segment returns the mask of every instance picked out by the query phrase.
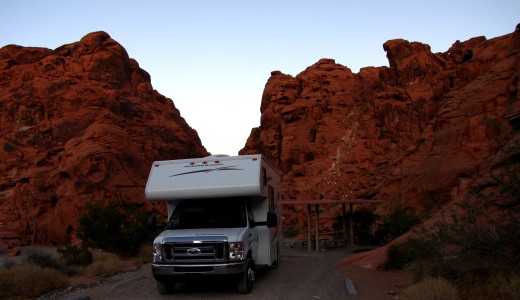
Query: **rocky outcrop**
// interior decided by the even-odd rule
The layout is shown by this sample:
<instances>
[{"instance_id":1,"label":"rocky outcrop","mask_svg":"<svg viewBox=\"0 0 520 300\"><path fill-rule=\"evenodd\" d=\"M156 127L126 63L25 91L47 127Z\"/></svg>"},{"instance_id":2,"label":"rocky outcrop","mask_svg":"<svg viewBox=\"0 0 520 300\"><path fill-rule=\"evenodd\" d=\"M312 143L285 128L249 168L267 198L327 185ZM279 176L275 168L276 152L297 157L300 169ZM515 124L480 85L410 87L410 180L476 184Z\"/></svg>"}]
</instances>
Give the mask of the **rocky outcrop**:
<instances>
[{"instance_id":1,"label":"rocky outcrop","mask_svg":"<svg viewBox=\"0 0 520 300\"><path fill-rule=\"evenodd\" d=\"M196 131L189 127L171 101L153 89L149 74L140 68L137 62L129 57L125 49L104 32L97 32L86 35L78 42L65 45L54 50L7 45L0 50L0 239L7 244L34 242L41 243L66 241L74 231L87 203L126 202L136 203L152 209L144 198L144 189L151 164L155 160L204 156L208 154L202 145Z\"/></svg>"},{"instance_id":2,"label":"rocky outcrop","mask_svg":"<svg viewBox=\"0 0 520 300\"><path fill-rule=\"evenodd\" d=\"M434 210L455 199L466 196L470 186L499 165L515 163L520 152L520 146L511 141L517 140L520 119L519 90L520 54L520 30L509 34L488 40L484 37L477 37L464 42L457 41L446 53L432 53L428 45L399 39L387 41L383 46L388 58L390 67L366 67L355 73L331 59L322 59L294 77L274 70L266 84L262 98L260 127L254 128L241 154L261 152L277 164L283 173L283 200L358 199L381 199L389 203L398 201L415 210ZM286 211L286 223L297 224L305 222L305 215ZM505 149L509 151L499 162L495 157Z\"/></svg>"}]
</instances>

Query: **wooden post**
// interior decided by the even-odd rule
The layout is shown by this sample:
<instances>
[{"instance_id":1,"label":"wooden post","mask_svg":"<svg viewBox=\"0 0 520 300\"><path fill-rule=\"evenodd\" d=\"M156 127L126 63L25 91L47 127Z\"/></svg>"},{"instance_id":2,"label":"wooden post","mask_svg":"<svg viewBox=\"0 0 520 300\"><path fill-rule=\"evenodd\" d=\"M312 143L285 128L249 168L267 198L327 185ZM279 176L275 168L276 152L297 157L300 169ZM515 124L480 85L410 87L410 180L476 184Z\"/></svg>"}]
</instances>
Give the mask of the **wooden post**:
<instances>
[{"instance_id":1,"label":"wooden post","mask_svg":"<svg viewBox=\"0 0 520 300\"><path fill-rule=\"evenodd\" d=\"M310 251L312 250L311 235L311 217L312 213L311 206L309 203L307 206L308 211L307 226L308 227L307 230L308 247L308 251Z\"/></svg>"},{"instance_id":2,"label":"wooden post","mask_svg":"<svg viewBox=\"0 0 520 300\"><path fill-rule=\"evenodd\" d=\"M349 219L350 227L350 245L353 246L354 244L353 221L353 205L354 204L350 203Z\"/></svg>"},{"instance_id":3,"label":"wooden post","mask_svg":"<svg viewBox=\"0 0 520 300\"><path fill-rule=\"evenodd\" d=\"M347 239L346 228L346 208L344 202L342 205L342 238L345 243Z\"/></svg>"},{"instance_id":4,"label":"wooden post","mask_svg":"<svg viewBox=\"0 0 520 300\"><path fill-rule=\"evenodd\" d=\"M315 240L316 248L315 246L316 252L318 252L320 251L319 246L319 204L317 204L315 205L316 213L316 221L315 236Z\"/></svg>"}]
</instances>

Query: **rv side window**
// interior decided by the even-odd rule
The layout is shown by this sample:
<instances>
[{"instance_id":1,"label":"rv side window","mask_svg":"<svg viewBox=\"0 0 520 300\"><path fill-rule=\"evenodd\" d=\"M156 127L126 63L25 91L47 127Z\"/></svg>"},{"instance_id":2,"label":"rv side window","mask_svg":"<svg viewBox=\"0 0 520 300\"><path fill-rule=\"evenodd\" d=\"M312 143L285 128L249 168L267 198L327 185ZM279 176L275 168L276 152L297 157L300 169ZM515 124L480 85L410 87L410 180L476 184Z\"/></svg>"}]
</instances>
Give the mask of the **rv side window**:
<instances>
[{"instance_id":1,"label":"rv side window","mask_svg":"<svg viewBox=\"0 0 520 300\"><path fill-rule=\"evenodd\" d=\"M268 210L271 212L274 212L275 210L274 188L273 187L269 185L268 188L268 200L269 206Z\"/></svg>"},{"instance_id":2,"label":"rv side window","mask_svg":"<svg viewBox=\"0 0 520 300\"><path fill-rule=\"evenodd\" d=\"M262 187L265 187L267 184L267 173L265 167L262 167L262 175L261 173L262 179Z\"/></svg>"}]
</instances>

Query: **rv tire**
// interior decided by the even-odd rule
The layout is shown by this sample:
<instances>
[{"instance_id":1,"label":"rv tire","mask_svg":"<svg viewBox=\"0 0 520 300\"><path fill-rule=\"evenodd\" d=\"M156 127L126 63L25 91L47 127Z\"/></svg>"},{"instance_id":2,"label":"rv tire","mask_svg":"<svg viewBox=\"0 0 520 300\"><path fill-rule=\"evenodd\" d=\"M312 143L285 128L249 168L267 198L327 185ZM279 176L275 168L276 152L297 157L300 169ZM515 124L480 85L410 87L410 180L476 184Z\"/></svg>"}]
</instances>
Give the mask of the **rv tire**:
<instances>
[{"instance_id":1,"label":"rv tire","mask_svg":"<svg viewBox=\"0 0 520 300\"><path fill-rule=\"evenodd\" d=\"M255 278L254 262L250 259L249 262L247 266L246 271L240 275L237 286L238 288L238 292L242 294L249 294L252 290L253 285Z\"/></svg>"},{"instance_id":2,"label":"rv tire","mask_svg":"<svg viewBox=\"0 0 520 300\"><path fill-rule=\"evenodd\" d=\"M164 295L173 293L175 289L175 281L171 280L164 279L162 280L156 280L157 287L160 293Z\"/></svg>"}]
</instances>

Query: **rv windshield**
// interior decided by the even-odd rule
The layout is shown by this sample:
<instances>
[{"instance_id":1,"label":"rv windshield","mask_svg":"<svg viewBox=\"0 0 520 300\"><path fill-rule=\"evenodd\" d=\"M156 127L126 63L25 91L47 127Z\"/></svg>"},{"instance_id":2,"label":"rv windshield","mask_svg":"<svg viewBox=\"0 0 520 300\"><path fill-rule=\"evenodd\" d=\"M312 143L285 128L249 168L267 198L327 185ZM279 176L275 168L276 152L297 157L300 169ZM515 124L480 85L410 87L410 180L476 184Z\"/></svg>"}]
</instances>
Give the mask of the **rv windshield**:
<instances>
[{"instance_id":1,"label":"rv windshield","mask_svg":"<svg viewBox=\"0 0 520 300\"><path fill-rule=\"evenodd\" d=\"M208 228L222 228L245 227L247 223L244 199L235 198L231 199L217 198L213 199L191 200L180 203L175 209L167 225L166 229L185 229Z\"/></svg>"}]
</instances>

